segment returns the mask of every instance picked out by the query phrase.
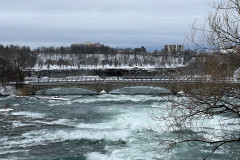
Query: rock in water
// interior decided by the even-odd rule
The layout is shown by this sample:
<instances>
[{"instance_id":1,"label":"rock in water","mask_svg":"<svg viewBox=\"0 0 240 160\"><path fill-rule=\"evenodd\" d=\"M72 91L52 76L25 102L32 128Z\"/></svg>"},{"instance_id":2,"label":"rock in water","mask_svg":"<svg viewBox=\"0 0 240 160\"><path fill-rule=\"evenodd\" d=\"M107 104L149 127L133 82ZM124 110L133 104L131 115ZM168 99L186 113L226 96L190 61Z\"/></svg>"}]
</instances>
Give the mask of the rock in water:
<instances>
[{"instance_id":1,"label":"rock in water","mask_svg":"<svg viewBox=\"0 0 240 160\"><path fill-rule=\"evenodd\" d=\"M99 94L106 94L108 93L104 90L103 89L100 93L99 91Z\"/></svg>"}]
</instances>

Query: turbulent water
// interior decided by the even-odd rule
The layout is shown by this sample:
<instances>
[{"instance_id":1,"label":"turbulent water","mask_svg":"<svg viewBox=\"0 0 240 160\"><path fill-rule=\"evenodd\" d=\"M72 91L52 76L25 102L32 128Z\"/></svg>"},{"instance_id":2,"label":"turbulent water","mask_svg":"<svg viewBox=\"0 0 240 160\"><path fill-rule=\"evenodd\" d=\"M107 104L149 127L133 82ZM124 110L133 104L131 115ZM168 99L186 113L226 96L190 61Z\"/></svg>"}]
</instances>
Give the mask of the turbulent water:
<instances>
[{"instance_id":1,"label":"turbulent water","mask_svg":"<svg viewBox=\"0 0 240 160\"><path fill-rule=\"evenodd\" d=\"M54 89L40 98L39 95L28 97L0 97L0 109L7 105L14 109L14 112L6 113L0 113L0 159L5 159L12 160L16 159L25 160L157 160L170 158L162 151L157 153L153 151L157 144L150 136L150 126L159 123L151 119L151 113L156 112L161 113L165 111L159 111L159 106L164 104L164 99L160 96L156 94L150 94L146 95L140 94L123 94L117 95L113 94L97 95L77 95L73 89L70 95L64 94L61 89ZM177 159L201 159L207 152L207 146L195 144L184 144L173 150ZM230 159L231 151L227 148L223 148L209 159ZM65 100L50 100L51 94L59 95ZM233 158L238 160L238 157Z\"/></svg>"}]
</instances>

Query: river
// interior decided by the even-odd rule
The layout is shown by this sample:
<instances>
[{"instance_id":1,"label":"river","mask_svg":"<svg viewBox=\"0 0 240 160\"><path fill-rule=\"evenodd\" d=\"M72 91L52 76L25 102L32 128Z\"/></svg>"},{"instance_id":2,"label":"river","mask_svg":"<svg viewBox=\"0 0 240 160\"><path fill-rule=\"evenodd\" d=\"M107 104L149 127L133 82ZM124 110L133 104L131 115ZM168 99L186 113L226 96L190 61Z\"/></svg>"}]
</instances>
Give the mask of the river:
<instances>
[{"instance_id":1,"label":"river","mask_svg":"<svg viewBox=\"0 0 240 160\"><path fill-rule=\"evenodd\" d=\"M0 159L15 160L153 160L170 159L163 150L157 153L152 150L158 144L150 136L150 127L159 123L151 119L151 113L155 113L162 114L164 111L159 110L159 106L164 105L165 101L163 97L158 95L159 89L143 87L145 88L135 88L135 91L144 91L148 90L148 94L139 93L135 95L134 89L129 90L125 90L127 94L122 93L116 94L88 95L86 91L80 91L86 94L77 94L76 89L70 89L66 92L61 89L55 89L44 92L45 96L40 95L25 97L0 97L0 109L7 105L15 111L7 113L0 113ZM208 149L206 146L195 144L188 145L184 144L174 150L176 159L189 160L201 159L207 153ZM224 159L229 158L232 153L228 148L223 148L209 159ZM65 99L50 99L52 95L57 95ZM231 157L235 160L240 157ZM131 90L132 94L128 94Z\"/></svg>"}]
</instances>

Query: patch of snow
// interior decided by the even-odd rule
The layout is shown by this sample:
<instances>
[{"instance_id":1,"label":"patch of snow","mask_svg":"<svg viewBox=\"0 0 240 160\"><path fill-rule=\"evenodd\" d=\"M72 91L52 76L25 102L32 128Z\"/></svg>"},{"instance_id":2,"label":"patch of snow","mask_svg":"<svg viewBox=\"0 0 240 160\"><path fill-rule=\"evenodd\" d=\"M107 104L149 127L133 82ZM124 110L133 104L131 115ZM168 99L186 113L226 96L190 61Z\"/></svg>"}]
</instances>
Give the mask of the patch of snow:
<instances>
[{"instance_id":1,"label":"patch of snow","mask_svg":"<svg viewBox=\"0 0 240 160\"><path fill-rule=\"evenodd\" d=\"M233 76L235 78L240 78L240 66L238 69L234 71Z\"/></svg>"},{"instance_id":2,"label":"patch of snow","mask_svg":"<svg viewBox=\"0 0 240 160\"><path fill-rule=\"evenodd\" d=\"M178 92L178 94L183 95L184 94L184 90L183 92L182 90Z\"/></svg>"},{"instance_id":3,"label":"patch of snow","mask_svg":"<svg viewBox=\"0 0 240 160\"><path fill-rule=\"evenodd\" d=\"M30 68L36 71L45 70L73 70L84 69L88 70L97 69L124 69L129 70L137 68L140 69L147 69L151 70L157 68L174 68L183 67L186 65L180 64L170 64L172 65L165 64L167 65L158 66L154 65L150 65L134 66L129 66L125 65L119 66L114 67L116 66L104 65L106 66L98 65L94 66L90 65L80 66L82 67L74 66L67 66L61 67L58 65L53 65L49 67L47 67L46 65L40 66L42 67L36 66L34 68Z\"/></svg>"},{"instance_id":4,"label":"patch of snow","mask_svg":"<svg viewBox=\"0 0 240 160\"><path fill-rule=\"evenodd\" d=\"M221 48L220 53L224 54L235 53L238 51L235 49L222 49Z\"/></svg>"},{"instance_id":5,"label":"patch of snow","mask_svg":"<svg viewBox=\"0 0 240 160\"><path fill-rule=\"evenodd\" d=\"M185 66L184 61L184 57L182 56L177 57L171 56L165 57L167 56L158 56L150 54L138 54L140 55L132 54L127 55L125 54L86 54L82 55L74 54L60 54L38 53L38 59L36 64L33 68L29 68L37 71L42 70L66 70L89 69L134 69L135 67L140 68L148 69L161 68L174 68L181 67Z\"/></svg>"},{"instance_id":6,"label":"patch of snow","mask_svg":"<svg viewBox=\"0 0 240 160\"><path fill-rule=\"evenodd\" d=\"M98 94L106 94L108 93L104 90L103 90Z\"/></svg>"},{"instance_id":7,"label":"patch of snow","mask_svg":"<svg viewBox=\"0 0 240 160\"><path fill-rule=\"evenodd\" d=\"M15 87L11 86L3 86L5 87L1 86L0 87L0 95L6 96L11 95L16 95L16 91L17 92Z\"/></svg>"}]
</instances>

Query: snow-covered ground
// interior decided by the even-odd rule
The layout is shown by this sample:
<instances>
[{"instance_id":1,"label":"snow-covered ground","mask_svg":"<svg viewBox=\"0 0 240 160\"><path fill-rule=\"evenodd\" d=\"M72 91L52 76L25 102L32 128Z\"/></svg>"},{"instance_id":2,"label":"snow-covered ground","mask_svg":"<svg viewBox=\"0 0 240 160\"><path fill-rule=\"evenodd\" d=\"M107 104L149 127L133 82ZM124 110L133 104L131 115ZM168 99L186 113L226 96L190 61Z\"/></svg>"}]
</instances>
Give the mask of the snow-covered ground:
<instances>
[{"instance_id":1,"label":"snow-covered ground","mask_svg":"<svg viewBox=\"0 0 240 160\"><path fill-rule=\"evenodd\" d=\"M240 66L238 69L234 71L233 76L235 78L236 78L240 79Z\"/></svg>"},{"instance_id":2,"label":"snow-covered ground","mask_svg":"<svg viewBox=\"0 0 240 160\"><path fill-rule=\"evenodd\" d=\"M109 55L103 54L82 54L78 55L74 54L51 54L39 53L37 62L35 66L29 69L38 70L57 70L92 69L129 69L140 68L144 69L163 68L171 68L184 67L184 58L180 56L181 57L167 56L158 56L150 54L107 54Z\"/></svg>"},{"instance_id":3,"label":"snow-covered ground","mask_svg":"<svg viewBox=\"0 0 240 160\"><path fill-rule=\"evenodd\" d=\"M16 91L17 92L15 87L11 86L3 86L5 87L1 86L0 87L0 95L6 96L11 95L16 95Z\"/></svg>"}]
</instances>

